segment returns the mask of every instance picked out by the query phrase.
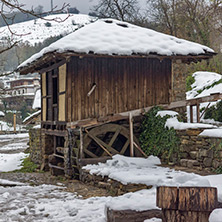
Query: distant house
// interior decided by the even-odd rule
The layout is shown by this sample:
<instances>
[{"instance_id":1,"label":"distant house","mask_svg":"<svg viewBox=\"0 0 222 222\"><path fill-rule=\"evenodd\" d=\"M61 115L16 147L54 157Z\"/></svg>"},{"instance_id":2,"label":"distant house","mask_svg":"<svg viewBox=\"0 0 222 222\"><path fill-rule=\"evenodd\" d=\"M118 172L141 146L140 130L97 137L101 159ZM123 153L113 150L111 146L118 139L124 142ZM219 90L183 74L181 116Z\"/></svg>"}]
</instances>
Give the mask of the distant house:
<instances>
[{"instance_id":1,"label":"distant house","mask_svg":"<svg viewBox=\"0 0 222 222\"><path fill-rule=\"evenodd\" d=\"M32 108L33 101L35 93L35 92L40 86L40 79L37 77L29 77L23 78L25 77L19 77L19 78L12 80L8 81L9 86L6 90L5 88L5 93L4 100L10 108L12 108L18 106L23 101L25 101L28 107L28 108Z\"/></svg>"},{"instance_id":2,"label":"distant house","mask_svg":"<svg viewBox=\"0 0 222 222\"><path fill-rule=\"evenodd\" d=\"M137 116L153 105L166 104L185 99L186 64L210 58L215 54L213 50L205 46L123 22L111 19L102 19L86 26L52 44L20 65L18 69L21 74L36 72L41 73L41 99L42 109L41 124L43 137L42 141L44 161L47 165L47 158L49 154L49 166L53 172L64 172L68 174L75 172L82 164L92 162L113 154L134 155L138 156L143 154L140 149L136 138L132 139L132 131L128 129L127 124L132 129L131 116Z\"/></svg>"}]
</instances>

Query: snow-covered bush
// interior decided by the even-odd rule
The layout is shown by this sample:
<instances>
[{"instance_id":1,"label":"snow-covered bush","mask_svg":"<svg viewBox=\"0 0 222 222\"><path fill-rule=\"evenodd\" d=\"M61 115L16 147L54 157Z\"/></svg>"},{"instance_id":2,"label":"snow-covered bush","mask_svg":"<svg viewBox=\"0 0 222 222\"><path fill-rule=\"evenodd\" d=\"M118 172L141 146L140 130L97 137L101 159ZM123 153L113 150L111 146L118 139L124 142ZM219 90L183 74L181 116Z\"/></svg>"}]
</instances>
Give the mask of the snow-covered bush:
<instances>
[{"instance_id":1,"label":"snow-covered bush","mask_svg":"<svg viewBox=\"0 0 222 222\"><path fill-rule=\"evenodd\" d=\"M212 106L206 110L205 114L204 115L204 119L214 119L215 121L222 122L222 101L221 101L216 104L217 105Z\"/></svg>"}]
</instances>

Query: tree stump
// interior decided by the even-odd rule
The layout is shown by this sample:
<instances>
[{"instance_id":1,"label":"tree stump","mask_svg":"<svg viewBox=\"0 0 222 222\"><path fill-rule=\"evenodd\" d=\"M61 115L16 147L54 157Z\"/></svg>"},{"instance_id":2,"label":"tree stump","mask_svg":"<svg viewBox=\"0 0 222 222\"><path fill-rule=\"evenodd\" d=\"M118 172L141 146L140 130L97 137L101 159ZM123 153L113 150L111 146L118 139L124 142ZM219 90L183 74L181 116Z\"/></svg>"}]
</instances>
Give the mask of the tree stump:
<instances>
[{"instance_id":1,"label":"tree stump","mask_svg":"<svg viewBox=\"0 0 222 222\"><path fill-rule=\"evenodd\" d=\"M157 187L157 206L161 208L163 213L163 219L162 217L163 222L185 222L189 221L196 222L208 222L209 220L210 213L216 208L218 204L217 195L217 189L210 187L179 187L181 188L173 187Z\"/></svg>"}]
</instances>

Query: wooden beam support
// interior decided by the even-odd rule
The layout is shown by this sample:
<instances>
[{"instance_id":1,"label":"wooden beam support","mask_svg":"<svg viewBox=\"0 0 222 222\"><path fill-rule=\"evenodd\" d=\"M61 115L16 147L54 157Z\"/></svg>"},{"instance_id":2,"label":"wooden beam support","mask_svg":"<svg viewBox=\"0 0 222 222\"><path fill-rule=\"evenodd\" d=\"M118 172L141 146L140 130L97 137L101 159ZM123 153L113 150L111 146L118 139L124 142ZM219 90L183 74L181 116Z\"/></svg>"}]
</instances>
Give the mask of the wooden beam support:
<instances>
[{"instance_id":1,"label":"wooden beam support","mask_svg":"<svg viewBox=\"0 0 222 222\"><path fill-rule=\"evenodd\" d=\"M142 109L133 110L126 112L124 112L107 116L91 119L86 119L72 122L68 122L67 125L68 128L84 127L89 127L101 125L111 122L113 122L125 119L129 119L129 115L131 112L133 117L137 116L142 115L150 110L154 106L148 106L150 107L140 108ZM175 102L171 102L170 104L160 104L158 105L162 107L165 109L172 109L189 106L191 107L204 102L210 102L217 101L221 99L222 99L222 94L218 93L214 94L212 94L209 96L187 100L183 100Z\"/></svg>"},{"instance_id":2,"label":"wooden beam support","mask_svg":"<svg viewBox=\"0 0 222 222\"><path fill-rule=\"evenodd\" d=\"M83 136L82 127L80 127L80 159L84 158L83 157Z\"/></svg>"},{"instance_id":3,"label":"wooden beam support","mask_svg":"<svg viewBox=\"0 0 222 222\"><path fill-rule=\"evenodd\" d=\"M130 156L133 157L134 155L134 148L133 133L133 117L131 111L129 114L129 119L130 133Z\"/></svg>"},{"instance_id":4,"label":"wooden beam support","mask_svg":"<svg viewBox=\"0 0 222 222\"><path fill-rule=\"evenodd\" d=\"M190 105L190 123L193 123L193 105Z\"/></svg>"},{"instance_id":5,"label":"wooden beam support","mask_svg":"<svg viewBox=\"0 0 222 222\"><path fill-rule=\"evenodd\" d=\"M200 105L197 101L196 109L197 119L197 123L201 122L200 121Z\"/></svg>"}]
</instances>

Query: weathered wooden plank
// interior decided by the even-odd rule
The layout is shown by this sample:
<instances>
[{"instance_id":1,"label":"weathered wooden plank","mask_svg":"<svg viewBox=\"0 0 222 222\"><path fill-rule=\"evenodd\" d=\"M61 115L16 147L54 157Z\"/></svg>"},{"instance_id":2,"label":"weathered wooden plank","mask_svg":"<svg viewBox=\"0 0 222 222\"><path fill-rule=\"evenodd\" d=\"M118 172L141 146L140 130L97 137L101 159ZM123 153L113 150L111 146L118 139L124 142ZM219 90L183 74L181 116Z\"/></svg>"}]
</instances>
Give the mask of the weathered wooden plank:
<instances>
[{"instance_id":1,"label":"weathered wooden plank","mask_svg":"<svg viewBox=\"0 0 222 222\"><path fill-rule=\"evenodd\" d=\"M180 187L179 190L179 198L178 209L182 211L211 211L215 209L217 205L218 201L217 196L217 189L212 187Z\"/></svg>"},{"instance_id":2,"label":"weathered wooden plank","mask_svg":"<svg viewBox=\"0 0 222 222\"><path fill-rule=\"evenodd\" d=\"M178 209L178 195L179 191L177 187L173 187L159 186L161 187L157 187L157 193L156 200L157 206L163 209L169 209L174 210Z\"/></svg>"},{"instance_id":3,"label":"weathered wooden plank","mask_svg":"<svg viewBox=\"0 0 222 222\"><path fill-rule=\"evenodd\" d=\"M154 209L152 210L142 211L124 210L113 210L109 208L107 208L105 209L106 213L106 218L107 222L121 222L125 221L130 222L142 222L146 220L146 219L157 218L162 218L162 214L161 210Z\"/></svg>"}]
</instances>

